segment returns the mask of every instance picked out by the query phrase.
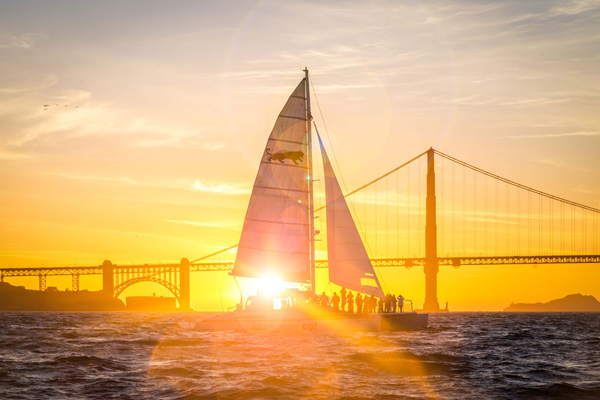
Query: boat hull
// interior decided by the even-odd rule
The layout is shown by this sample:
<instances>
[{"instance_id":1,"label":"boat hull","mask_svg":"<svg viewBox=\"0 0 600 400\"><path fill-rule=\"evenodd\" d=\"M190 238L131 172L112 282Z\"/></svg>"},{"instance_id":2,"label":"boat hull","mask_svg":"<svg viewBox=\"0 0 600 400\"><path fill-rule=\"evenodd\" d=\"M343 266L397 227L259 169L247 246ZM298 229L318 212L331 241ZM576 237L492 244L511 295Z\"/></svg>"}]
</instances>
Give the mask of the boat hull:
<instances>
[{"instance_id":1,"label":"boat hull","mask_svg":"<svg viewBox=\"0 0 600 400\"><path fill-rule=\"evenodd\" d=\"M369 332L415 330L427 328L428 314L406 313L375 314L366 316L336 315L304 316L305 315L262 314L239 312L231 312L204 319L196 324L195 330L204 331L221 331L228 330L258 332L333 332L337 333L365 331Z\"/></svg>"}]
</instances>

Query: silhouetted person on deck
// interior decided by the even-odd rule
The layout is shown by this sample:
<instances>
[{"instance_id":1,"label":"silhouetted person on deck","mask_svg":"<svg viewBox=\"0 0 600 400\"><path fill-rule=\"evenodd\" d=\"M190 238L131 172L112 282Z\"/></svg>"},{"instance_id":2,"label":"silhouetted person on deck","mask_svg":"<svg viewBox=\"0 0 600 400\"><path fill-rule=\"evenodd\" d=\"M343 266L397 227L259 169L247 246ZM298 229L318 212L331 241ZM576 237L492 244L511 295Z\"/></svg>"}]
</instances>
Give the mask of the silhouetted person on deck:
<instances>
[{"instance_id":1,"label":"silhouetted person on deck","mask_svg":"<svg viewBox=\"0 0 600 400\"><path fill-rule=\"evenodd\" d=\"M341 311L345 311L345 306L347 302L347 292L345 288L342 288L341 292L340 290L341 300Z\"/></svg>"},{"instance_id":2,"label":"silhouetted person on deck","mask_svg":"<svg viewBox=\"0 0 600 400\"><path fill-rule=\"evenodd\" d=\"M357 311L357 315L361 315L362 313L363 303L363 299L361 294L359 293L357 293L356 299Z\"/></svg>"},{"instance_id":3,"label":"silhouetted person on deck","mask_svg":"<svg viewBox=\"0 0 600 400\"><path fill-rule=\"evenodd\" d=\"M377 298L373 295L372 294L369 300L370 305L369 309L369 313L376 313L377 311Z\"/></svg>"},{"instance_id":4,"label":"silhouetted person on deck","mask_svg":"<svg viewBox=\"0 0 600 400\"><path fill-rule=\"evenodd\" d=\"M332 297L331 302L333 306L334 310L335 313L339 313L340 310L339 309L340 297L336 294L338 293L334 292Z\"/></svg>"},{"instance_id":5,"label":"silhouetted person on deck","mask_svg":"<svg viewBox=\"0 0 600 400\"><path fill-rule=\"evenodd\" d=\"M403 313L404 299L404 297L400 294L397 298L398 310L399 308L400 313Z\"/></svg>"},{"instance_id":6,"label":"silhouetted person on deck","mask_svg":"<svg viewBox=\"0 0 600 400\"><path fill-rule=\"evenodd\" d=\"M392 313L396 313L396 306L397 304L395 295L391 294L390 296L391 306L392 310L391 311Z\"/></svg>"},{"instance_id":7,"label":"silhouetted person on deck","mask_svg":"<svg viewBox=\"0 0 600 400\"><path fill-rule=\"evenodd\" d=\"M320 297L320 304L323 309L326 309L328 305L329 301L329 298L324 291Z\"/></svg>"},{"instance_id":8,"label":"silhouetted person on deck","mask_svg":"<svg viewBox=\"0 0 600 400\"><path fill-rule=\"evenodd\" d=\"M383 313L384 309L384 302L382 298L379 298L378 301L378 313Z\"/></svg>"},{"instance_id":9,"label":"silhouetted person on deck","mask_svg":"<svg viewBox=\"0 0 600 400\"><path fill-rule=\"evenodd\" d=\"M348 311L350 314L354 314L354 297L352 293L353 292L349 292L347 296Z\"/></svg>"}]
</instances>

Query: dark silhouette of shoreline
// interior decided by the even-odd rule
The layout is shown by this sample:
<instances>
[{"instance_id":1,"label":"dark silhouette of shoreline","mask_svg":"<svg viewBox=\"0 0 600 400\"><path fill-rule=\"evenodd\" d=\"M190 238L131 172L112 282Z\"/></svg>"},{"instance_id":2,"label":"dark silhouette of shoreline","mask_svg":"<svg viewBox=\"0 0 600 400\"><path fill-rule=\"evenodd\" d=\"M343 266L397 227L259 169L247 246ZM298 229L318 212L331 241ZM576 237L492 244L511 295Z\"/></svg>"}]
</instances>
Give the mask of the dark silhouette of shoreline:
<instances>
[{"instance_id":1,"label":"dark silhouette of shoreline","mask_svg":"<svg viewBox=\"0 0 600 400\"><path fill-rule=\"evenodd\" d=\"M101 291L59 291L55 288L49 287L46 291L28 290L21 286L13 286L6 282L0 282L0 311L116 311L125 310L125 306L121 300L107 297L105 293Z\"/></svg>"},{"instance_id":2,"label":"dark silhouette of shoreline","mask_svg":"<svg viewBox=\"0 0 600 400\"><path fill-rule=\"evenodd\" d=\"M507 312L600 312L600 302L594 297L590 295L572 294L563 298L550 301L546 303L513 303L508 307L503 310Z\"/></svg>"}]
</instances>

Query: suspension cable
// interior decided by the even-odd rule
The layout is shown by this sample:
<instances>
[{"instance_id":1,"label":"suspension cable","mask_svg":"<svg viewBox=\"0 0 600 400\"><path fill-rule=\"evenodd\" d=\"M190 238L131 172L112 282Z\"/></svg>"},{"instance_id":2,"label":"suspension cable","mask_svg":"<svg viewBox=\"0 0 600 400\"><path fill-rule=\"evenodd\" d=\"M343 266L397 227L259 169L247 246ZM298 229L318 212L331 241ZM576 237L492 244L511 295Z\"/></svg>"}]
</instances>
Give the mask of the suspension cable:
<instances>
[{"instance_id":1,"label":"suspension cable","mask_svg":"<svg viewBox=\"0 0 600 400\"><path fill-rule=\"evenodd\" d=\"M486 171L464 162L436 150L434 150L435 153L447 159L457 163L463 166L498 180L505 182L509 184L517 187L543 196L549 198L574 206L598 213L600 213L600 209L588 206L565 199L546 193L524 185L515 182L501 177L492 173Z\"/></svg>"}]
</instances>

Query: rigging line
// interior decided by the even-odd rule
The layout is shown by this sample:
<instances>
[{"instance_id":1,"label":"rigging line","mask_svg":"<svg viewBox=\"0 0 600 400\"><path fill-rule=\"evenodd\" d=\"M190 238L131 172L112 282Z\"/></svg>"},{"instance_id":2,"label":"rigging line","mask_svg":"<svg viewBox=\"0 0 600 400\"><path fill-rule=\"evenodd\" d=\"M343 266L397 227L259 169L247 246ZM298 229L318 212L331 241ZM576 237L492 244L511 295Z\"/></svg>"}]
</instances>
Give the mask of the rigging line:
<instances>
[{"instance_id":1,"label":"rigging line","mask_svg":"<svg viewBox=\"0 0 600 400\"><path fill-rule=\"evenodd\" d=\"M414 161L418 159L427 153L427 151L426 151L408 161L394 169L383 175L354 190L346 194L345 197L349 196L375 183L393 173L397 171L405 166L407 166Z\"/></svg>"},{"instance_id":2,"label":"rigging line","mask_svg":"<svg viewBox=\"0 0 600 400\"><path fill-rule=\"evenodd\" d=\"M314 96L321 119L323 123L326 135L329 142L331 144L333 144L330 137L326 123L325 119L322 112L315 87L314 81L314 77L311 76L310 83L312 87ZM347 191L347 187L339 165L335 152L333 145L331 145L331 153L337 169L338 171L338 175L341 179L345 191ZM316 124L313 117L313 122L316 130Z\"/></svg>"},{"instance_id":3,"label":"rigging line","mask_svg":"<svg viewBox=\"0 0 600 400\"><path fill-rule=\"evenodd\" d=\"M318 97L317 92L315 88L314 77L310 81L310 85L312 86L313 90L314 97L322 120L329 143L332 143L326 123L325 118L324 118ZM338 175L341 179L344 189L347 193L347 188L343 174L341 172L336 154L335 153L335 149L331 145L332 156L338 171ZM370 184L368 184L354 191L346 194L344 197L345 198L357 192ZM369 251L371 250L368 241L366 237L366 226L364 230L365 243ZM351 204L354 215L357 215L354 202L352 200L350 204ZM318 130L315 122L313 117L313 123L318 135ZM358 223L358 226L361 231L364 231L360 223ZM324 206L314 211L318 211L325 207ZM388 174L383 176L387 176Z\"/></svg>"},{"instance_id":4,"label":"rigging line","mask_svg":"<svg viewBox=\"0 0 600 400\"><path fill-rule=\"evenodd\" d=\"M388 179L387 177L385 181L386 183L385 188L386 192L385 201L386 202L385 209L385 216L386 220L385 224L386 234L385 233L386 242L385 246L386 252L385 258L389 258L388 241Z\"/></svg>"},{"instance_id":5,"label":"rigging line","mask_svg":"<svg viewBox=\"0 0 600 400\"><path fill-rule=\"evenodd\" d=\"M232 249L238 246L238 244L231 246L210 254L189 262L191 263L189 264L194 263L203 260L212 256L214 256Z\"/></svg>"},{"instance_id":6,"label":"rigging line","mask_svg":"<svg viewBox=\"0 0 600 400\"><path fill-rule=\"evenodd\" d=\"M447 159L457 163L470 169L475 170L481 173L510 184L519 188L530 191L543 196L549 198L571 205L578 207L584 208L588 210L593 212L600 213L600 209L595 208L578 203L565 199L546 193L541 191L518 183L499 176L474 166L459 160L441 152L437 150L434 150L435 153Z\"/></svg>"},{"instance_id":7,"label":"rigging line","mask_svg":"<svg viewBox=\"0 0 600 400\"><path fill-rule=\"evenodd\" d=\"M387 173L383 175L352 191L351 191L344 195L345 198L350 196L366 188L371 185L375 184L375 183L391 174L408 165L421 157L427 153L427 151L426 151L397 167ZM321 207L321 208L314 210L317 211L321 209L325 207Z\"/></svg>"}]
</instances>

